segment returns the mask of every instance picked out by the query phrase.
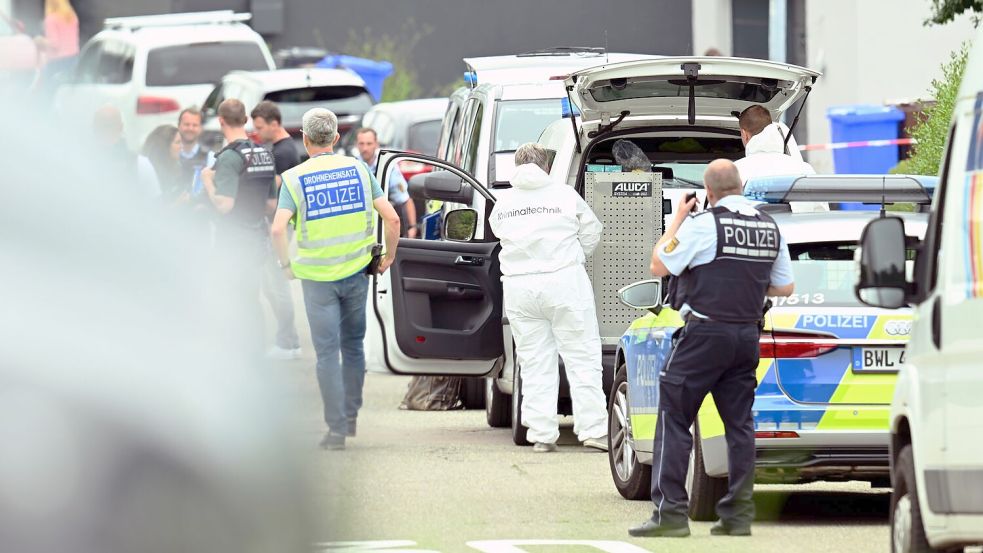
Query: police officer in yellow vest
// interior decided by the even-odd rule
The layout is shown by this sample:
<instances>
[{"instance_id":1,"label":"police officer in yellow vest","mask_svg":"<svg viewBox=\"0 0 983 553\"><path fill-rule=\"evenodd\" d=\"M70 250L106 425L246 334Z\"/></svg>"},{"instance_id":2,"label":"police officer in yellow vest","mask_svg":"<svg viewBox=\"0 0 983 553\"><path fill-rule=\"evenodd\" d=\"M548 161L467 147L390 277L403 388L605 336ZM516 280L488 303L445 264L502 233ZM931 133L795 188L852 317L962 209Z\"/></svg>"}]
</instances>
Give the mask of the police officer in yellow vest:
<instances>
[{"instance_id":1,"label":"police officer in yellow vest","mask_svg":"<svg viewBox=\"0 0 983 553\"><path fill-rule=\"evenodd\" d=\"M324 419L329 429L319 445L326 449L344 449L346 437L355 436L357 415L361 404L365 371L364 338L366 327L365 311L369 280L368 270L375 241L373 225L377 210L384 220L385 253L378 267L381 274L393 263L399 238L400 220L376 180L363 161L352 157L334 154L333 149L339 138L337 117L328 109L316 108L305 113L302 121L303 141L311 159L283 173L278 205L271 231L273 243L280 265L288 278L301 280L307 314L317 359L317 376L324 407ZM298 254L291 260L288 249L287 226L294 224Z\"/></svg>"}]
</instances>

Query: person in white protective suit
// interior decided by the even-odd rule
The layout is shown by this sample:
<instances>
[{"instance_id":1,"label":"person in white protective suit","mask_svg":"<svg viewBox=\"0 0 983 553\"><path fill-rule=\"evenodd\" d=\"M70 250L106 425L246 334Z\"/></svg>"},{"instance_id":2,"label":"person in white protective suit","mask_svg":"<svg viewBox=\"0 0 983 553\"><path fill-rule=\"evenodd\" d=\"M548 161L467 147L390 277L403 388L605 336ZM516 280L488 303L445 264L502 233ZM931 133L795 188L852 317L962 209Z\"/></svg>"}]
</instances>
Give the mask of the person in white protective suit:
<instances>
[{"instance_id":1,"label":"person in white protective suit","mask_svg":"<svg viewBox=\"0 0 983 553\"><path fill-rule=\"evenodd\" d=\"M782 124L773 122L767 109L759 105L752 105L744 110L738 117L742 141L745 146L745 157L735 161L743 184L747 184L749 179L760 177L795 175L812 175L816 173L813 167L803 160L793 137L789 138L786 151L785 138L790 130ZM828 204L819 202L794 202L791 206L793 212L828 211Z\"/></svg>"},{"instance_id":2,"label":"person in white protective suit","mask_svg":"<svg viewBox=\"0 0 983 553\"><path fill-rule=\"evenodd\" d=\"M520 369L522 400L522 424L528 428L527 436L537 452L555 451L559 432L559 418L556 410L559 387L558 353L563 359L572 397L575 433L585 446L607 450L607 416L602 384L601 344L592 288L584 264L599 242L603 226L583 199L568 185L553 182L548 175L547 151L536 143L526 143L515 154L516 169L511 181L512 189L501 191L489 218L492 231L501 240L500 264L503 277L504 309L510 323Z\"/></svg>"}]
</instances>

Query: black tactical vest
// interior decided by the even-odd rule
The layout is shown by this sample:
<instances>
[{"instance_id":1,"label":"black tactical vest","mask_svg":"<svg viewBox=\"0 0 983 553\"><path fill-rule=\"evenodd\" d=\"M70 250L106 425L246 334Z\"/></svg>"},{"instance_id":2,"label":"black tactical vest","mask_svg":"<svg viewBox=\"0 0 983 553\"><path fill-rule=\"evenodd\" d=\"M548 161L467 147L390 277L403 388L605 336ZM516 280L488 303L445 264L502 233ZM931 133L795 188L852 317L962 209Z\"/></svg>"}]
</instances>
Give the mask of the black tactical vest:
<instances>
[{"instance_id":1,"label":"black tactical vest","mask_svg":"<svg viewBox=\"0 0 983 553\"><path fill-rule=\"evenodd\" d=\"M226 150L233 150L243 157L244 165L239 177L239 185L233 209L228 216L230 221L247 228L263 228L266 224L266 207L271 191L275 185L275 177L276 173L273 155L268 149L249 140L236 140L225 147L220 154Z\"/></svg>"},{"instance_id":2,"label":"black tactical vest","mask_svg":"<svg viewBox=\"0 0 983 553\"><path fill-rule=\"evenodd\" d=\"M679 309L687 302L693 310L714 320L737 323L748 323L761 321L766 292L770 282L770 274L780 248L780 235L777 225L771 217L761 212L754 216L744 215L719 206L710 210L715 220L717 235L717 248L714 261L685 271L670 282L670 303L674 309Z\"/></svg>"}]
</instances>

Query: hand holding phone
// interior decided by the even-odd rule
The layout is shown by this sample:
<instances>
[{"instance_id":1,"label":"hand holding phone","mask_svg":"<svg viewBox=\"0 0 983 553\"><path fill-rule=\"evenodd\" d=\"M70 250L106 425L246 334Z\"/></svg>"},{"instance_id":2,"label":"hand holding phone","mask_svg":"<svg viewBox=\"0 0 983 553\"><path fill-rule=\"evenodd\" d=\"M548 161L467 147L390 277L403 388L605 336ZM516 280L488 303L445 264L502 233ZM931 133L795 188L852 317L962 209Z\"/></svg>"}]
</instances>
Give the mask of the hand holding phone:
<instances>
[{"instance_id":1,"label":"hand holding phone","mask_svg":"<svg viewBox=\"0 0 983 553\"><path fill-rule=\"evenodd\" d=\"M691 201L693 202L689 210L687 210L688 213L697 212L698 210L697 194L695 192L691 192L686 194L684 198L683 207L687 206Z\"/></svg>"}]
</instances>

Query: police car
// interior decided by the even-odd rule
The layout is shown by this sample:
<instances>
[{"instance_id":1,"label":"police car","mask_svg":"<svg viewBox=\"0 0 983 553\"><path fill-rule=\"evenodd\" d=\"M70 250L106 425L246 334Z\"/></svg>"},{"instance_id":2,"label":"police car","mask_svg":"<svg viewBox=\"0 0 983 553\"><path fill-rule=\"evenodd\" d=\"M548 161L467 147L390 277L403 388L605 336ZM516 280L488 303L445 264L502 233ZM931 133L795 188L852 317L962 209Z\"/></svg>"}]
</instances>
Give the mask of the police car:
<instances>
[{"instance_id":1,"label":"police car","mask_svg":"<svg viewBox=\"0 0 983 553\"><path fill-rule=\"evenodd\" d=\"M772 298L773 306L766 315L761 339L754 413L757 459L757 483L795 483L819 480L866 480L877 486L889 486L888 417L897 374L911 327L911 310L890 310L864 306L854 296L854 254L864 226L879 215L879 202L904 202L916 212L899 213L910 241L924 236L928 215L917 211L929 203L936 177L824 175L751 180L744 195L767 203L760 207L774 218L787 242L795 276L795 294L784 298ZM648 498L657 411L659 374L670 352L672 334L684 324L676 311L661 305L662 283L655 279L630 285L619 293L621 300L632 307L648 308L653 312L634 321L622 336L617 353L617 371L609 405L609 462L615 486L626 499ZM706 398L693 428L694 445L687 482L691 519L713 521L715 505L726 491L728 465L723 425L711 397ZM836 201L828 212L792 213L791 203Z\"/></svg>"}]
</instances>

